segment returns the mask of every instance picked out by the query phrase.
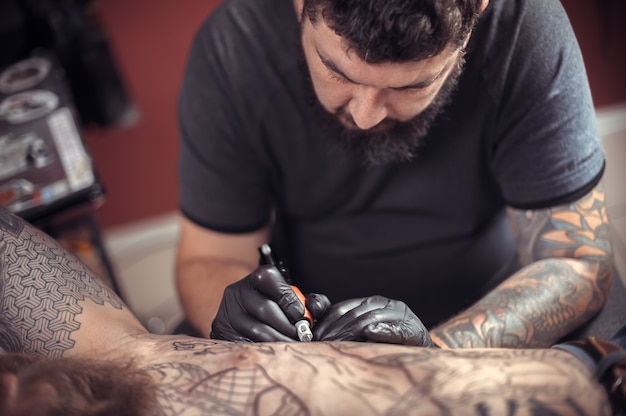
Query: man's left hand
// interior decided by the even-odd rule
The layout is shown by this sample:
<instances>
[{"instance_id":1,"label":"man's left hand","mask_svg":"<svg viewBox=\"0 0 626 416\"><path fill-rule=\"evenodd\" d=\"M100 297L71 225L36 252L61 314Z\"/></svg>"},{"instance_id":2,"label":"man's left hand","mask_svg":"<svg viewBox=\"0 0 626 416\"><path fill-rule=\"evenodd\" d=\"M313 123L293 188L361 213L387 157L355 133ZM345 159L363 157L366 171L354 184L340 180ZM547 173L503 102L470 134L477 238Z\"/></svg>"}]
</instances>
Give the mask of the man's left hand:
<instances>
[{"instance_id":1,"label":"man's left hand","mask_svg":"<svg viewBox=\"0 0 626 416\"><path fill-rule=\"evenodd\" d=\"M335 304L313 328L315 339L319 341L334 341L339 340L366 341L384 343L431 347L433 344L428 332L420 320L405 303L380 296L374 296L365 298L351 299Z\"/></svg>"}]
</instances>

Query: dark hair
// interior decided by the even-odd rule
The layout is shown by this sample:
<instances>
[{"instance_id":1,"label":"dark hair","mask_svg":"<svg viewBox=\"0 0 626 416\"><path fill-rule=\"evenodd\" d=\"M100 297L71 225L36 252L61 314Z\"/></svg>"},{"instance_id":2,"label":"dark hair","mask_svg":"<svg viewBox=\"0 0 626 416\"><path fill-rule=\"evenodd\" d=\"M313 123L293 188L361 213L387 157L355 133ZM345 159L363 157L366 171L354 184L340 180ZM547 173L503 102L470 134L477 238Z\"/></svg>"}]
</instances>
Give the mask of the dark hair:
<instances>
[{"instance_id":1,"label":"dark hair","mask_svg":"<svg viewBox=\"0 0 626 416\"><path fill-rule=\"evenodd\" d=\"M320 17L338 35L347 42L347 46L363 60L368 63L416 61L437 55L450 44L460 48L478 18L482 0L304 0L303 17L308 17L312 24L318 24Z\"/></svg>"},{"instance_id":2,"label":"dark hair","mask_svg":"<svg viewBox=\"0 0 626 416\"><path fill-rule=\"evenodd\" d=\"M156 398L156 391L151 377L139 369L131 362L109 361L90 359L64 358L39 358L19 353L0 354L0 414L10 416L40 415L45 416L149 416L162 414ZM14 390L11 386L11 376L18 385Z\"/></svg>"}]
</instances>

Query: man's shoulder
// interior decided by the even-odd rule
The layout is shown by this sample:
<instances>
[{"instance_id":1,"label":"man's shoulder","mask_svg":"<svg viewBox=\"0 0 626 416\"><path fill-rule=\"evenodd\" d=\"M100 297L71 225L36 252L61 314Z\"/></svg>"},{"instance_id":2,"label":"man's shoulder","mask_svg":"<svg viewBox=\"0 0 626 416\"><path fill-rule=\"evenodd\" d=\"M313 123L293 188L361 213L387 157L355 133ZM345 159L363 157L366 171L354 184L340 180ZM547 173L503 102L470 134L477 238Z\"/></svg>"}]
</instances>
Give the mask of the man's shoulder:
<instances>
[{"instance_id":1,"label":"man's shoulder","mask_svg":"<svg viewBox=\"0 0 626 416\"><path fill-rule=\"evenodd\" d=\"M212 80L218 83L218 87L242 97L250 96L258 103L260 89L264 94L282 81L286 73L294 70L297 62L295 58L297 51L297 21L292 3L284 0L225 0L205 21L197 33L190 57L194 63L204 70L210 69Z\"/></svg>"},{"instance_id":2,"label":"man's shoulder","mask_svg":"<svg viewBox=\"0 0 626 416\"><path fill-rule=\"evenodd\" d=\"M260 48L270 50L270 46L279 44L287 39L293 38L297 33L296 17L292 3L284 0L225 0L206 18L197 35L206 42L211 41L221 47L229 48L229 52L240 52L239 48Z\"/></svg>"},{"instance_id":3,"label":"man's shoulder","mask_svg":"<svg viewBox=\"0 0 626 416\"><path fill-rule=\"evenodd\" d=\"M499 0L490 2L486 10L480 18L475 31L489 32L489 39L497 45L508 42L523 43L529 41L529 38L541 39L545 40L546 33L553 33L562 31L563 25L568 26L567 15L559 0Z\"/></svg>"},{"instance_id":4,"label":"man's shoulder","mask_svg":"<svg viewBox=\"0 0 626 416\"><path fill-rule=\"evenodd\" d=\"M190 51L179 103L185 107L185 112L198 110L204 114L208 112L224 115L223 120L235 120L240 124L244 121L247 126L254 126L254 120L260 120L272 106L271 100L278 100L290 95L296 86L298 28L295 11L291 2L283 0L225 0L203 23L196 35ZM200 129L206 134L208 126L204 126Z\"/></svg>"}]
</instances>

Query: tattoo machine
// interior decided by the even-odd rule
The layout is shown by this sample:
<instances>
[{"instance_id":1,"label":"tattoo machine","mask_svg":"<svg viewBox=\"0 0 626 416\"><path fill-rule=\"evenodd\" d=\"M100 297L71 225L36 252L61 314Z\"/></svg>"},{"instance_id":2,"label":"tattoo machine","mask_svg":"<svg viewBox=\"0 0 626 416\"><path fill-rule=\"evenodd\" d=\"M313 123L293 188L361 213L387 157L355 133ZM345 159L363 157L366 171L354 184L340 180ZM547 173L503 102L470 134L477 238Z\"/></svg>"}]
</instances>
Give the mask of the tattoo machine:
<instances>
[{"instance_id":1,"label":"tattoo machine","mask_svg":"<svg viewBox=\"0 0 626 416\"><path fill-rule=\"evenodd\" d=\"M287 268L284 263L277 259L272 250L269 244L263 244L259 249L261 257L261 264L268 264L276 267L295 293L305 309L304 317L295 323L298 338L302 342L310 342L314 338L311 329L313 321L312 316L306 307L305 301L305 297L297 286L291 284L291 276Z\"/></svg>"}]
</instances>

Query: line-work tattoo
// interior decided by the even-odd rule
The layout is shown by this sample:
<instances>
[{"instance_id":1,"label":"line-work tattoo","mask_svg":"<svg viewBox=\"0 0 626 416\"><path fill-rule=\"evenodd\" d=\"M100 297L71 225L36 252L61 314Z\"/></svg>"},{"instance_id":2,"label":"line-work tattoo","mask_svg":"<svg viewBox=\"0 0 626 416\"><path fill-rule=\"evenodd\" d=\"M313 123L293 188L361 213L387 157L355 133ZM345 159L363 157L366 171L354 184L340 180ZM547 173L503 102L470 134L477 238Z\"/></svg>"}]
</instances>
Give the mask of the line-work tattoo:
<instances>
[{"instance_id":1,"label":"line-work tattoo","mask_svg":"<svg viewBox=\"0 0 626 416\"><path fill-rule=\"evenodd\" d=\"M543 210L525 211L510 209L509 213L518 244L518 253L521 269L469 309L433 330L435 337L450 348L476 347L509 347L516 348L548 346L593 317L604 306L612 279L612 256L608 221L605 205L605 196L602 186L598 186L581 199L571 204Z\"/></svg>"},{"instance_id":2,"label":"line-work tattoo","mask_svg":"<svg viewBox=\"0 0 626 416\"><path fill-rule=\"evenodd\" d=\"M123 303L109 288L93 277L93 273L82 264L79 259L69 253L59 244L46 235L31 227L27 227L25 223L4 210L0 210L0 348L9 351L20 351L59 358L67 350L75 346L70 334L80 328L80 324L76 318L84 310L79 303L87 299L99 305L107 303L117 309L122 309Z\"/></svg>"},{"instance_id":3,"label":"line-work tattoo","mask_svg":"<svg viewBox=\"0 0 626 416\"><path fill-rule=\"evenodd\" d=\"M90 401L87 409L106 413L105 403L118 407L110 414L177 415L430 415L571 415L607 416L612 413L605 391L582 361L571 354L557 349L483 349L446 350L384 344L348 342L237 343L182 336L149 334L138 322L121 300L57 242L0 209L0 347L7 351L54 358L35 360L20 354L0 354L0 414L40 414L44 405L57 411L59 403L81 410L68 414L84 414L83 399ZM534 294L543 291L539 282L548 286L555 275L544 281L532 273L540 273L542 266L502 288L504 295L483 310L494 322L483 321L482 331L495 339L504 310L512 304L507 291ZM538 318L534 307L525 308L518 306L531 323L526 329L551 331L547 316L556 321L569 318L566 307ZM564 292L562 303L588 302L588 294L579 297L580 287L573 285L571 292ZM476 329L480 315L477 311L469 321ZM512 338L515 322L503 331ZM528 336L518 329L519 340Z\"/></svg>"},{"instance_id":4,"label":"line-work tattoo","mask_svg":"<svg viewBox=\"0 0 626 416\"><path fill-rule=\"evenodd\" d=\"M158 379L158 396L166 415L180 415L195 411L202 414L277 414L284 415L343 414L342 403L356 414L391 415L418 415L453 414L465 408L466 414L490 415L564 414L597 415L610 413L606 404L589 402L589 394L602 394L601 390L584 391L572 377L572 371L583 367L574 357L562 354L555 358L555 351L535 350L445 351L421 348L377 355L371 344L340 343L272 344L225 343L209 340L197 340L182 344L174 342L170 346L169 363L152 365L148 371ZM211 372L206 366L194 364L203 362L230 363ZM320 383L334 390L342 394L317 394ZM310 394L318 400L301 400ZM293 378L293 372L284 369L294 369L299 377ZM280 365L271 365L278 356Z\"/></svg>"}]
</instances>

